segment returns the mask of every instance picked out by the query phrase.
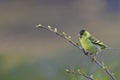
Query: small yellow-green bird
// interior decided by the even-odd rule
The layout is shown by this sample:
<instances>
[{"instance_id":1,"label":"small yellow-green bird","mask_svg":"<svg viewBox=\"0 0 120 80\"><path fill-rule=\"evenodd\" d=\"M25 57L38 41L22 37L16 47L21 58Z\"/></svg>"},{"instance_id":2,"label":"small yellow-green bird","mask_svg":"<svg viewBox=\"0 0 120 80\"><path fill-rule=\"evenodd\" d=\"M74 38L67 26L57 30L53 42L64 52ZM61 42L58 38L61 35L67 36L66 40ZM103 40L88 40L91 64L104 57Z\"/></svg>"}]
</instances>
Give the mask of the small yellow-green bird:
<instances>
[{"instance_id":1,"label":"small yellow-green bird","mask_svg":"<svg viewBox=\"0 0 120 80\"><path fill-rule=\"evenodd\" d=\"M83 29L82 29L79 34L80 34L79 40L81 44L82 47L87 54L86 55L98 54L96 53L100 51L102 51L100 50L105 49L108 47L102 42L101 42L92 36L87 30Z\"/></svg>"}]
</instances>

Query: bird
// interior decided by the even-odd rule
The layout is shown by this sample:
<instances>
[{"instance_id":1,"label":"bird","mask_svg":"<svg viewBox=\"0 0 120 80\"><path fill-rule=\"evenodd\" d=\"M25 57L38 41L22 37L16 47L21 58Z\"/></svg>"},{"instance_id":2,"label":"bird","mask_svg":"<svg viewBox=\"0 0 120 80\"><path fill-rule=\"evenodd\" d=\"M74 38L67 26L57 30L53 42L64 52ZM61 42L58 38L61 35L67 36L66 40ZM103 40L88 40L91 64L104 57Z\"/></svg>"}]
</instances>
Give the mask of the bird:
<instances>
[{"instance_id":1,"label":"bird","mask_svg":"<svg viewBox=\"0 0 120 80\"><path fill-rule=\"evenodd\" d=\"M86 55L91 55L96 54L94 55L98 54L98 52L102 50L107 49L108 46L106 45L102 42L97 39L90 34L87 30L83 29L82 30L81 29L79 33L80 37L79 35L79 40L83 49L84 50Z\"/></svg>"}]
</instances>

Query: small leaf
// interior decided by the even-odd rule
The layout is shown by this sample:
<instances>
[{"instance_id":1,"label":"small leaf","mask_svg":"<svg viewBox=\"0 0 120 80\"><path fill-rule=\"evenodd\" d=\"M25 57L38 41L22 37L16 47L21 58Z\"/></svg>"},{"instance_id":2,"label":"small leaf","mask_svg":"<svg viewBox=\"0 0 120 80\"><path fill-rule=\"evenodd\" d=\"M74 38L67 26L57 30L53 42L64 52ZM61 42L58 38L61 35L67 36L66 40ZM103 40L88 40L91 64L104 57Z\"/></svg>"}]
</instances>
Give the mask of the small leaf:
<instances>
[{"instance_id":1,"label":"small leaf","mask_svg":"<svg viewBox=\"0 0 120 80\"><path fill-rule=\"evenodd\" d=\"M64 36L68 35L64 32L62 32L62 35Z\"/></svg>"},{"instance_id":2,"label":"small leaf","mask_svg":"<svg viewBox=\"0 0 120 80\"><path fill-rule=\"evenodd\" d=\"M71 36L68 36L68 40L71 41L72 41L72 40Z\"/></svg>"},{"instance_id":3,"label":"small leaf","mask_svg":"<svg viewBox=\"0 0 120 80\"><path fill-rule=\"evenodd\" d=\"M56 33L57 32L57 28L54 28L54 32Z\"/></svg>"},{"instance_id":4,"label":"small leaf","mask_svg":"<svg viewBox=\"0 0 120 80\"><path fill-rule=\"evenodd\" d=\"M93 78L93 75L90 75L90 78Z\"/></svg>"},{"instance_id":5,"label":"small leaf","mask_svg":"<svg viewBox=\"0 0 120 80\"><path fill-rule=\"evenodd\" d=\"M43 27L41 24L39 24L35 26L38 28Z\"/></svg>"},{"instance_id":6,"label":"small leaf","mask_svg":"<svg viewBox=\"0 0 120 80\"><path fill-rule=\"evenodd\" d=\"M51 32L52 30L52 29L50 25L48 25L48 28Z\"/></svg>"},{"instance_id":7,"label":"small leaf","mask_svg":"<svg viewBox=\"0 0 120 80\"><path fill-rule=\"evenodd\" d=\"M93 59L95 62L97 60L95 56L94 55Z\"/></svg>"},{"instance_id":8,"label":"small leaf","mask_svg":"<svg viewBox=\"0 0 120 80\"><path fill-rule=\"evenodd\" d=\"M70 72L69 69L65 69L66 72Z\"/></svg>"},{"instance_id":9,"label":"small leaf","mask_svg":"<svg viewBox=\"0 0 120 80\"><path fill-rule=\"evenodd\" d=\"M76 70L79 72L80 72L80 69Z\"/></svg>"},{"instance_id":10,"label":"small leaf","mask_svg":"<svg viewBox=\"0 0 120 80\"><path fill-rule=\"evenodd\" d=\"M78 74L81 74L80 69L77 70Z\"/></svg>"}]
</instances>

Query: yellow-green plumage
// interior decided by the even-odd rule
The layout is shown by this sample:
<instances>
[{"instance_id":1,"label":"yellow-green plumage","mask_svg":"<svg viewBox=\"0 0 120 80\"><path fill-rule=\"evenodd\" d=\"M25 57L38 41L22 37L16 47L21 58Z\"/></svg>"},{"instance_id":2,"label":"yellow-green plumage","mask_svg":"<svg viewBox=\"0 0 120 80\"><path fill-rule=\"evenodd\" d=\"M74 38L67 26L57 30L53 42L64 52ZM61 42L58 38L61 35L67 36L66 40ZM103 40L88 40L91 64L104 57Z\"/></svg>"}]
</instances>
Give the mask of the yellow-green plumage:
<instances>
[{"instance_id":1,"label":"yellow-green plumage","mask_svg":"<svg viewBox=\"0 0 120 80\"><path fill-rule=\"evenodd\" d=\"M91 34L87 31L83 29L83 30L80 31L80 38L79 39L83 49L91 55L94 54L96 54L99 50L107 48L105 47L107 46L103 44L105 43L103 43L91 36Z\"/></svg>"},{"instance_id":2,"label":"yellow-green plumage","mask_svg":"<svg viewBox=\"0 0 120 80\"><path fill-rule=\"evenodd\" d=\"M92 44L91 41L85 38L81 38L83 39L80 39L81 44L83 49L88 52L89 52L90 55L92 55L92 54L97 52L97 47L96 49L95 45Z\"/></svg>"}]
</instances>

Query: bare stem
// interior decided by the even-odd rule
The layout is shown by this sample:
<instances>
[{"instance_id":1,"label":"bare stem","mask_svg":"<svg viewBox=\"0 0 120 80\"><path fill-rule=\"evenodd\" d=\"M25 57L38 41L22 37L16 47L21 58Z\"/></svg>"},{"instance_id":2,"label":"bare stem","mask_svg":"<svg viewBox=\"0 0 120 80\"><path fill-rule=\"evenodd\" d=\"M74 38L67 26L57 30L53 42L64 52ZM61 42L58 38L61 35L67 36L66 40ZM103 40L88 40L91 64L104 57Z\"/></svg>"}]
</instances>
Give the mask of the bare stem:
<instances>
[{"instance_id":1,"label":"bare stem","mask_svg":"<svg viewBox=\"0 0 120 80\"><path fill-rule=\"evenodd\" d=\"M82 76L90 80L94 80L94 78L89 75L79 72L77 72L71 71L67 69L66 72L71 74L78 75Z\"/></svg>"},{"instance_id":2,"label":"bare stem","mask_svg":"<svg viewBox=\"0 0 120 80\"><path fill-rule=\"evenodd\" d=\"M108 68L107 68L97 60L94 60L94 62L104 70L109 76L109 78L110 76L112 80L116 80L116 79L112 74ZM93 59L92 56L91 59Z\"/></svg>"},{"instance_id":3,"label":"bare stem","mask_svg":"<svg viewBox=\"0 0 120 80\"><path fill-rule=\"evenodd\" d=\"M36 27L45 29L51 32L56 33L56 35L61 37L62 38L63 38L69 42L73 45L78 48L85 54L86 54L83 48L79 45L78 45L73 41L68 39L68 37L56 31L55 31L50 27L48 27L48 28L40 24L36 26ZM87 56L92 60L105 71L108 76L113 80L117 80L116 79L112 74L108 68L107 68L101 63L96 59L93 59L95 58L89 55L85 55ZM92 78L91 80L93 80ZM75 72L75 74L76 74L76 73ZM87 76L86 77L87 79Z\"/></svg>"}]
</instances>

